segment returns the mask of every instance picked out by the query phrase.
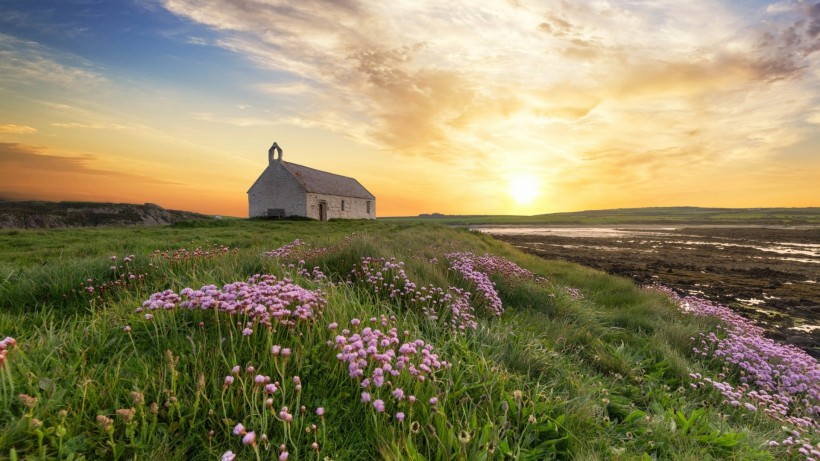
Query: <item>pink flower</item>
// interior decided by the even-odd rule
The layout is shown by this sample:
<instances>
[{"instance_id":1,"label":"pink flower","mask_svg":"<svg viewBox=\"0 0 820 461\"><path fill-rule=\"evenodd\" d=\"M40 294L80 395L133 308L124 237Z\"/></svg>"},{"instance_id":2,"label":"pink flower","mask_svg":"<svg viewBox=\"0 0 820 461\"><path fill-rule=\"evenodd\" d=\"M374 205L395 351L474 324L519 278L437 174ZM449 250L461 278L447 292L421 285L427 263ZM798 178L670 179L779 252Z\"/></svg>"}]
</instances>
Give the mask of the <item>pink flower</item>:
<instances>
[{"instance_id":1,"label":"pink flower","mask_svg":"<svg viewBox=\"0 0 820 461\"><path fill-rule=\"evenodd\" d=\"M239 423L234 427L233 432L236 435L242 435L246 433L246 430L244 426L240 423Z\"/></svg>"},{"instance_id":2,"label":"pink flower","mask_svg":"<svg viewBox=\"0 0 820 461\"><path fill-rule=\"evenodd\" d=\"M234 381L234 377L229 375L225 377L224 381L224 385L226 386L230 386Z\"/></svg>"},{"instance_id":3,"label":"pink flower","mask_svg":"<svg viewBox=\"0 0 820 461\"><path fill-rule=\"evenodd\" d=\"M400 422L402 422L405 418L405 414L402 412L397 412L395 416L396 419Z\"/></svg>"},{"instance_id":4,"label":"pink flower","mask_svg":"<svg viewBox=\"0 0 820 461\"><path fill-rule=\"evenodd\" d=\"M384 412L385 408L385 404L384 403L381 399L376 399L373 403L374 408L379 412Z\"/></svg>"},{"instance_id":5,"label":"pink flower","mask_svg":"<svg viewBox=\"0 0 820 461\"><path fill-rule=\"evenodd\" d=\"M234 461L236 455L231 451L229 450L230 451L226 451L222 456L221 461Z\"/></svg>"},{"instance_id":6,"label":"pink flower","mask_svg":"<svg viewBox=\"0 0 820 461\"><path fill-rule=\"evenodd\" d=\"M316 410L316 414L319 416L324 416L325 412L324 408L322 407L318 407Z\"/></svg>"},{"instance_id":7,"label":"pink flower","mask_svg":"<svg viewBox=\"0 0 820 461\"><path fill-rule=\"evenodd\" d=\"M253 332L254 331L250 328L246 328L244 329L243 329L242 333L244 336L248 336L252 334Z\"/></svg>"},{"instance_id":8,"label":"pink flower","mask_svg":"<svg viewBox=\"0 0 820 461\"><path fill-rule=\"evenodd\" d=\"M287 451L285 451L281 453L279 457L279 461L285 461L287 460L289 455Z\"/></svg>"},{"instance_id":9,"label":"pink flower","mask_svg":"<svg viewBox=\"0 0 820 461\"><path fill-rule=\"evenodd\" d=\"M273 345L271 349L271 354L274 356L278 356L281 350L281 346L277 345Z\"/></svg>"},{"instance_id":10,"label":"pink flower","mask_svg":"<svg viewBox=\"0 0 820 461\"><path fill-rule=\"evenodd\" d=\"M430 405L436 405L438 403L438 399L435 397L431 397L429 401Z\"/></svg>"},{"instance_id":11,"label":"pink flower","mask_svg":"<svg viewBox=\"0 0 820 461\"><path fill-rule=\"evenodd\" d=\"M237 365L232 368L231 373L235 374L239 374L240 371L240 367Z\"/></svg>"},{"instance_id":12,"label":"pink flower","mask_svg":"<svg viewBox=\"0 0 820 461\"><path fill-rule=\"evenodd\" d=\"M282 358L283 357L289 357L291 354L291 349L289 348L283 348L281 351Z\"/></svg>"},{"instance_id":13,"label":"pink flower","mask_svg":"<svg viewBox=\"0 0 820 461\"><path fill-rule=\"evenodd\" d=\"M243 438L242 443L245 445L255 445L256 441L256 435L254 431L251 431L246 434Z\"/></svg>"},{"instance_id":14,"label":"pink flower","mask_svg":"<svg viewBox=\"0 0 820 461\"><path fill-rule=\"evenodd\" d=\"M144 318L147 320L151 320L153 317L153 315L149 314L145 314Z\"/></svg>"},{"instance_id":15,"label":"pink flower","mask_svg":"<svg viewBox=\"0 0 820 461\"><path fill-rule=\"evenodd\" d=\"M130 325L126 325L125 327L124 325L123 331L127 333L129 333L131 332L131 328Z\"/></svg>"},{"instance_id":16,"label":"pink flower","mask_svg":"<svg viewBox=\"0 0 820 461\"><path fill-rule=\"evenodd\" d=\"M338 323L334 322L330 324L329 323L328 327L330 330L334 330L338 328Z\"/></svg>"},{"instance_id":17,"label":"pink flower","mask_svg":"<svg viewBox=\"0 0 820 461\"><path fill-rule=\"evenodd\" d=\"M369 402L370 402L371 398L370 394L367 392L362 392L361 397L362 402L366 403Z\"/></svg>"}]
</instances>

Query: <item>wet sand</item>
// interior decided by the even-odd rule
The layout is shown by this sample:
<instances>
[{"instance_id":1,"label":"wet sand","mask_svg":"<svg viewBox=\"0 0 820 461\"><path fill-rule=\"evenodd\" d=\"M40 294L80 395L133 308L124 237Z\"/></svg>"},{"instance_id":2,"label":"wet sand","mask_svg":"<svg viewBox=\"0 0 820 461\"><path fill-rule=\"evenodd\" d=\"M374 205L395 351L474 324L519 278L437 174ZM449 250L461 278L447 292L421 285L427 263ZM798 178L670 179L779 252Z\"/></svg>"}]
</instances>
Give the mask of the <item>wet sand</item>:
<instances>
[{"instance_id":1,"label":"wet sand","mask_svg":"<svg viewBox=\"0 0 820 461\"><path fill-rule=\"evenodd\" d=\"M614 274L631 278L641 285L659 283L674 289L683 295L696 295L731 307L764 327L770 337L800 347L820 359L820 227L735 226L717 227L686 226L551 227L482 226L477 228L528 252L545 258L567 260Z\"/></svg>"}]
</instances>

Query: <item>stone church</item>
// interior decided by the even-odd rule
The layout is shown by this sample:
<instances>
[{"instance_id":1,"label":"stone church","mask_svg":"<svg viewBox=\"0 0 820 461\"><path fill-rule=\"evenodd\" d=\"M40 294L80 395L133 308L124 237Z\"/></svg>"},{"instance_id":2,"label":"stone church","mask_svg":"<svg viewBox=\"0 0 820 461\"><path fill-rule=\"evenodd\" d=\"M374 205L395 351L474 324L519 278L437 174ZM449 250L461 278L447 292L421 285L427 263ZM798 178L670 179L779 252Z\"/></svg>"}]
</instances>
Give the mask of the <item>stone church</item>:
<instances>
[{"instance_id":1,"label":"stone church","mask_svg":"<svg viewBox=\"0 0 820 461\"><path fill-rule=\"evenodd\" d=\"M274 142L268 152L268 165L248 191L249 217L278 217L299 216L313 218L324 222L330 219L376 219L376 198L355 179L283 161L283 150ZM278 154L274 159L274 153Z\"/></svg>"}]
</instances>

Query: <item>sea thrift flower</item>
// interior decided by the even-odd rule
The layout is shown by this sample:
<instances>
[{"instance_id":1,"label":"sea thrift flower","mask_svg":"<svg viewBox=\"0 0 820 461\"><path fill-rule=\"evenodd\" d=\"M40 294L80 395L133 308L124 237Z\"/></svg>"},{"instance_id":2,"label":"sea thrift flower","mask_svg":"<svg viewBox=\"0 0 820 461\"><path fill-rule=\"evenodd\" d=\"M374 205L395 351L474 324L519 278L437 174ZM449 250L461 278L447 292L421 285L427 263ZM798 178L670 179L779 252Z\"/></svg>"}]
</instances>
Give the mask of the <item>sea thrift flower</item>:
<instances>
[{"instance_id":1,"label":"sea thrift flower","mask_svg":"<svg viewBox=\"0 0 820 461\"><path fill-rule=\"evenodd\" d=\"M232 384L233 384L234 380L234 377L229 375L227 375L224 379L224 385L226 388Z\"/></svg>"},{"instance_id":2,"label":"sea thrift flower","mask_svg":"<svg viewBox=\"0 0 820 461\"><path fill-rule=\"evenodd\" d=\"M233 432L235 435L243 435L247 432L246 431L245 427L240 423L239 423L234 427Z\"/></svg>"},{"instance_id":3,"label":"sea thrift flower","mask_svg":"<svg viewBox=\"0 0 820 461\"><path fill-rule=\"evenodd\" d=\"M384 403L381 399L378 399L373 402L373 407L379 412L384 412L385 408L385 404Z\"/></svg>"},{"instance_id":4,"label":"sea thrift flower","mask_svg":"<svg viewBox=\"0 0 820 461\"><path fill-rule=\"evenodd\" d=\"M247 327L243 329L242 334L245 336L250 336L253 332L254 331L250 328L247 328Z\"/></svg>"},{"instance_id":5,"label":"sea thrift flower","mask_svg":"<svg viewBox=\"0 0 820 461\"><path fill-rule=\"evenodd\" d=\"M236 456L231 450L225 452L222 456L221 461L234 461Z\"/></svg>"},{"instance_id":6,"label":"sea thrift flower","mask_svg":"<svg viewBox=\"0 0 820 461\"><path fill-rule=\"evenodd\" d=\"M286 451L282 452L281 452L279 457L279 461L287 461L289 456L289 453Z\"/></svg>"},{"instance_id":7,"label":"sea thrift flower","mask_svg":"<svg viewBox=\"0 0 820 461\"><path fill-rule=\"evenodd\" d=\"M281 346L277 345L273 345L271 349L271 354L274 356L278 356L281 350Z\"/></svg>"},{"instance_id":8,"label":"sea thrift flower","mask_svg":"<svg viewBox=\"0 0 820 461\"><path fill-rule=\"evenodd\" d=\"M281 351L281 356L286 358L290 356L291 354L291 349L289 348L283 348Z\"/></svg>"},{"instance_id":9,"label":"sea thrift flower","mask_svg":"<svg viewBox=\"0 0 820 461\"><path fill-rule=\"evenodd\" d=\"M430 406L431 405L436 405L438 403L438 399L435 397L433 397L429 399Z\"/></svg>"},{"instance_id":10,"label":"sea thrift flower","mask_svg":"<svg viewBox=\"0 0 820 461\"><path fill-rule=\"evenodd\" d=\"M254 431L249 431L243 438L242 443L245 445L255 445L256 443L256 435Z\"/></svg>"},{"instance_id":11,"label":"sea thrift flower","mask_svg":"<svg viewBox=\"0 0 820 461\"><path fill-rule=\"evenodd\" d=\"M370 402L371 398L370 394L367 392L362 392L361 394L361 398L362 402L366 403Z\"/></svg>"},{"instance_id":12,"label":"sea thrift flower","mask_svg":"<svg viewBox=\"0 0 820 461\"><path fill-rule=\"evenodd\" d=\"M322 416L324 416L325 412L324 408L322 407L318 407L316 410L316 414L321 417Z\"/></svg>"},{"instance_id":13,"label":"sea thrift flower","mask_svg":"<svg viewBox=\"0 0 820 461\"><path fill-rule=\"evenodd\" d=\"M237 365L232 368L231 373L237 375L239 374L241 369L240 366Z\"/></svg>"},{"instance_id":14,"label":"sea thrift flower","mask_svg":"<svg viewBox=\"0 0 820 461\"><path fill-rule=\"evenodd\" d=\"M400 422L402 422L405 418L405 414L402 412L398 412L395 414L395 418Z\"/></svg>"}]
</instances>

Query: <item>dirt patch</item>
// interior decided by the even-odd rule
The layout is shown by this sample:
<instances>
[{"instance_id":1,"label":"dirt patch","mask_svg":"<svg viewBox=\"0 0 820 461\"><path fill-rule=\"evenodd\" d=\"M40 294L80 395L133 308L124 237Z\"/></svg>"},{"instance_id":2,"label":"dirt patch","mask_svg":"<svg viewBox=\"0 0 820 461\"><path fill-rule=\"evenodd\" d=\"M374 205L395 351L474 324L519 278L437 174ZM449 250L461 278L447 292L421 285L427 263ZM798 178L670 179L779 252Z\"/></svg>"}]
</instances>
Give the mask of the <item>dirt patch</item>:
<instances>
[{"instance_id":1,"label":"dirt patch","mask_svg":"<svg viewBox=\"0 0 820 461\"><path fill-rule=\"evenodd\" d=\"M562 259L634 279L639 284L661 283L681 293L699 296L731 307L765 328L769 336L782 342L793 344L820 358L820 228L752 227L683 227L678 229L658 228L625 228L605 237L591 237L586 233L581 237L543 233L521 233L514 235L498 235L491 231L498 239L508 242L530 253L549 259Z\"/></svg>"}]
</instances>

